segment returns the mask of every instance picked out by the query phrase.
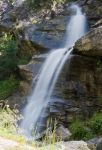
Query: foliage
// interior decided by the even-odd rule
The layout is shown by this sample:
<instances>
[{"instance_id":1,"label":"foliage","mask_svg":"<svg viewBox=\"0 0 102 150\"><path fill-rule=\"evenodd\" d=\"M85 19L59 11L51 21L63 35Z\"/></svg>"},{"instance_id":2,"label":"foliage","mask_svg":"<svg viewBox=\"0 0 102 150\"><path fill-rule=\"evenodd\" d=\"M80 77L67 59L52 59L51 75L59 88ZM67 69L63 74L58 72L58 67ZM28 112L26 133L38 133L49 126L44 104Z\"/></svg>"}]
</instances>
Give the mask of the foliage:
<instances>
[{"instance_id":1,"label":"foliage","mask_svg":"<svg viewBox=\"0 0 102 150\"><path fill-rule=\"evenodd\" d=\"M4 79L4 77L6 77L10 76L11 73L15 70L17 63L17 47L18 49L17 45L17 41L10 35L5 34L1 37L0 38L0 79Z\"/></svg>"},{"instance_id":2,"label":"foliage","mask_svg":"<svg viewBox=\"0 0 102 150\"><path fill-rule=\"evenodd\" d=\"M76 1L74 0L45 0L47 1L43 0L26 0L27 5L32 8L39 8L49 6L50 8L52 4L55 3L63 3L71 1Z\"/></svg>"},{"instance_id":3,"label":"foliage","mask_svg":"<svg viewBox=\"0 0 102 150\"><path fill-rule=\"evenodd\" d=\"M0 82L0 99L4 99L11 95L17 88L18 84L18 81L13 77L9 77L11 78L1 81Z\"/></svg>"},{"instance_id":4,"label":"foliage","mask_svg":"<svg viewBox=\"0 0 102 150\"><path fill-rule=\"evenodd\" d=\"M88 127L85 127L84 123L78 120L77 120L71 124L70 129L72 133L72 138L76 140L87 140L93 137L93 135L91 131L90 130L90 129L86 128Z\"/></svg>"},{"instance_id":5,"label":"foliage","mask_svg":"<svg viewBox=\"0 0 102 150\"><path fill-rule=\"evenodd\" d=\"M22 57L18 59L18 63L16 64L20 65L24 65L29 63L29 58L25 57Z\"/></svg>"},{"instance_id":6,"label":"foliage","mask_svg":"<svg viewBox=\"0 0 102 150\"><path fill-rule=\"evenodd\" d=\"M102 113L95 113L91 119L89 120L88 124L89 126L95 134L97 134L102 135Z\"/></svg>"}]
</instances>

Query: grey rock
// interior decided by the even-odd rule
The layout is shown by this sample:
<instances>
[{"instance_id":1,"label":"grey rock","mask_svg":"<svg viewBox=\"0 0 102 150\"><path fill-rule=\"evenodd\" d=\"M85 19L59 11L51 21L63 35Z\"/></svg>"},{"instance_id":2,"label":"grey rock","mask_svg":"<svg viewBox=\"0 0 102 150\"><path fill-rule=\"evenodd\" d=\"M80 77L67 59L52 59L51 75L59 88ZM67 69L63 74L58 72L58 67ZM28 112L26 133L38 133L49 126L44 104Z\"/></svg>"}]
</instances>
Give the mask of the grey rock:
<instances>
[{"instance_id":1,"label":"grey rock","mask_svg":"<svg viewBox=\"0 0 102 150\"><path fill-rule=\"evenodd\" d=\"M97 144L96 150L102 150L102 138L100 138Z\"/></svg>"},{"instance_id":2,"label":"grey rock","mask_svg":"<svg viewBox=\"0 0 102 150\"><path fill-rule=\"evenodd\" d=\"M57 138L63 141L64 140L69 140L69 139L71 136L72 135L70 131L62 125L60 125L56 130L56 134Z\"/></svg>"}]
</instances>

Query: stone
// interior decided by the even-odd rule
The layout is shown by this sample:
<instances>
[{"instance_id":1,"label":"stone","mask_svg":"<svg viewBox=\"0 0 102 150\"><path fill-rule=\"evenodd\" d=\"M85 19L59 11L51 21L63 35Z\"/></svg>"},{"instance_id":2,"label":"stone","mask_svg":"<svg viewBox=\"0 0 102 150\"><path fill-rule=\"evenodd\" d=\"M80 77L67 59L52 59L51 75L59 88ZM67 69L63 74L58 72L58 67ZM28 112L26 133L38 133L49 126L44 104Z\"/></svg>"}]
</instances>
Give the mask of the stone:
<instances>
[{"instance_id":1,"label":"stone","mask_svg":"<svg viewBox=\"0 0 102 150\"><path fill-rule=\"evenodd\" d=\"M101 57L102 55L102 26L99 27L94 29L89 32L87 33L89 34L87 34L76 42L74 49L75 49L76 53L84 55L93 56L97 56Z\"/></svg>"},{"instance_id":2,"label":"stone","mask_svg":"<svg viewBox=\"0 0 102 150\"><path fill-rule=\"evenodd\" d=\"M88 147L92 150L96 150L96 146L99 140L99 138L95 138L91 139L88 141L87 142Z\"/></svg>"},{"instance_id":3,"label":"stone","mask_svg":"<svg viewBox=\"0 0 102 150\"><path fill-rule=\"evenodd\" d=\"M55 18L55 19L47 21L48 22L42 22L42 23L35 26L35 25L28 26L25 31L24 29L23 31L23 35L21 40L23 41L27 41L31 42L34 47L38 49L41 49L41 52L46 51L46 50L55 48L59 47L61 43L62 43L66 28L67 20L68 20L67 16L59 16ZM60 21L61 20L63 21Z\"/></svg>"},{"instance_id":4,"label":"stone","mask_svg":"<svg viewBox=\"0 0 102 150\"><path fill-rule=\"evenodd\" d=\"M12 109L16 109L19 110L17 109L21 110L19 109L24 105L25 101L25 99L21 94L20 92L15 92L17 93L14 93L6 99L4 100L8 102L7 103L10 107Z\"/></svg>"},{"instance_id":5,"label":"stone","mask_svg":"<svg viewBox=\"0 0 102 150\"><path fill-rule=\"evenodd\" d=\"M96 22L102 18L102 1L96 0L86 0L86 1L82 6L83 9L86 14L86 15L88 19L89 25L92 29L92 27ZM82 4L82 2L83 1L79 0L79 5L81 1Z\"/></svg>"},{"instance_id":6,"label":"stone","mask_svg":"<svg viewBox=\"0 0 102 150\"><path fill-rule=\"evenodd\" d=\"M61 150L90 150L87 145L88 144L83 141L71 141L69 142L60 142L55 144L55 145L56 146L52 145L47 146L43 149L47 150L51 148L52 146L52 149Z\"/></svg>"},{"instance_id":7,"label":"stone","mask_svg":"<svg viewBox=\"0 0 102 150\"><path fill-rule=\"evenodd\" d=\"M33 79L33 75L32 72L28 67L28 65L20 65L18 66L19 70L20 76L25 80L31 83L32 79Z\"/></svg>"},{"instance_id":8,"label":"stone","mask_svg":"<svg viewBox=\"0 0 102 150\"><path fill-rule=\"evenodd\" d=\"M47 55L41 55L37 56L39 55L35 55L31 58L33 59L26 65L20 65L18 66L19 72L19 74L21 78L20 87L19 85L20 90L23 95L27 95L29 93L31 86L33 80L33 84L35 84L38 78L40 69Z\"/></svg>"},{"instance_id":9,"label":"stone","mask_svg":"<svg viewBox=\"0 0 102 150\"><path fill-rule=\"evenodd\" d=\"M96 150L102 150L102 138L100 138L97 144Z\"/></svg>"},{"instance_id":10,"label":"stone","mask_svg":"<svg viewBox=\"0 0 102 150\"><path fill-rule=\"evenodd\" d=\"M98 20L92 27L95 28L101 26L102 26L102 19Z\"/></svg>"},{"instance_id":11,"label":"stone","mask_svg":"<svg viewBox=\"0 0 102 150\"><path fill-rule=\"evenodd\" d=\"M19 87L20 93L25 96L26 95L28 95L29 94L31 85L25 81L21 81Z\"/></svg>"},{"instance_id":12,"label":"stone","mask_svg":"<svg viewBox=\"0 0 102 150\"><path fill-rule=\"evenodd\" d=\"M69 140L69 139L71 136L71 132L66 128L62 125L60 125L56 130L56 135L58 139L63 141L68 140Z\"/></svg>"}]
</instances>

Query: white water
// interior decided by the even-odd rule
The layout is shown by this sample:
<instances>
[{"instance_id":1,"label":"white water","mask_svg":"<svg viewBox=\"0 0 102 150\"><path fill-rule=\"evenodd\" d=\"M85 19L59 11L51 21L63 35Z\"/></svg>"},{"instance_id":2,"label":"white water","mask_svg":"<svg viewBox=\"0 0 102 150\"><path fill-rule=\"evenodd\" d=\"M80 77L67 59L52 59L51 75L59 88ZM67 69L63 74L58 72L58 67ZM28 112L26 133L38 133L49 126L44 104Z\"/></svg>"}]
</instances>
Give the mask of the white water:
<instances>
[{"instance_id":1,"label":"white water","mask_svg":"<svg viewBox=\"0 0 102 150\"><path fill-rule=\"evenodd\" d=\"M71 16L71 18L68 24L66 34L66 39L65 46L64 48L52 50L52 51L47 58L42 68L39 79L38 80L35 87L32 91L32 94L27 98L29 98L28 103L24 110L24 119L21 124L21 128L25 131L24 132L23 134L28 137L32 137L32 131L33 127L35 130L37 127L37 123L41 115L46 108L50 99L51 93L52 95L53 89L54 87L58 77L64 64L67 59L70 59L70 55L73 49L72 47L79 38L85 34L86 30L86 17L82 14L81 9L76 5L71 6L71 8L72 9L77 13L75 15ZM36 135L39 133L36 133L35 136L36 138Z\"/></svg>"}]
</instances>

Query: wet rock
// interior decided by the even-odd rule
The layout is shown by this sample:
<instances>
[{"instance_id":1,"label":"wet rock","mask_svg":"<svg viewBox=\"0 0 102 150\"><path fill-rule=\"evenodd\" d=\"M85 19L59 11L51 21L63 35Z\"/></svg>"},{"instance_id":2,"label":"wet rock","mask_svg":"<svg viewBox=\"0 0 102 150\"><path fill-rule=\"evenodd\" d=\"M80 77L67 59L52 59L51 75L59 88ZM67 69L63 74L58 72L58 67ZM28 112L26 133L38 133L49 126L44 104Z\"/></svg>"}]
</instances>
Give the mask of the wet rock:
<instances>
[{"instance_id":1,"label":"wet rock","mask_svg":"<svg viewBox=\"0 0 102 150\"><path fill-rule=\"evenodd\" d=\"M71 132L66 128L62 125L58 127L56 131L56 134L57 138L63 141L64 140L68 140L71 136Z\"/></svg>"},{"instance_id":2,"label":"wet rock","mask_svg":"<svg viewBox=\"0 0 102 150\"><path fill-rule=\"evenodd\" d=\"M77 41L74 48L78 54L79 53L85 55L93 56L97 56L101 57L102 55L102 26L99 27L92 30L87 34L79 40Z\"/></svg>"}]
</instances>

